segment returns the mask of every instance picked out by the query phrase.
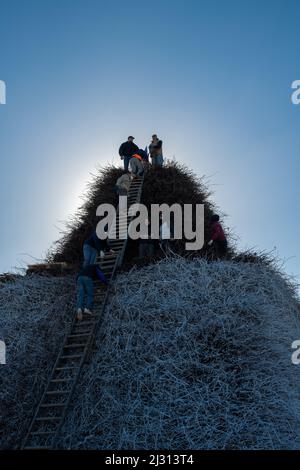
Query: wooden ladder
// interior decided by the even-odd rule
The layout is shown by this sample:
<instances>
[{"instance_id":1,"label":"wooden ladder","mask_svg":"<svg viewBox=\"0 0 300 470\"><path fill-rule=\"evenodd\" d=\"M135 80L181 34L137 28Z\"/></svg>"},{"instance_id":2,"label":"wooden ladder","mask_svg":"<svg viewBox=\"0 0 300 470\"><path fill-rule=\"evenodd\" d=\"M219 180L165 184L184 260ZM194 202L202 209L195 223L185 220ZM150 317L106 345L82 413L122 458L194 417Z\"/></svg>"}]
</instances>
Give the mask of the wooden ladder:
<instances>
[{"instance_id":1,"label":"wooden ladder","mask_svg":"<svg viewBox=\"0 0 300 470\"><path fill-rule=\"evenodd\" d=\"M65 417L83 366L90 358L92 348L94 344L97 331L101 323L110 289L96 280L95 284L94 307L93 315L83 314L83 318L80 322L75 318L68 333L65 338L54 365L44 392L32 419L27 433L20 448L24 450L54 449L59 432L64 422ZM127 235L126 238L110 240L110 245L115 254L105 256L102 260L97 257L97 262L109 281L113 280L117 267L122 264L127 244ZM135 203L139 203L141 197L144 177L136 177L131 183L128 195L128 207ZM123 216L117 208L116 222L122 224ZM125 227L128 235L128 226L133 217L128 217Z\"/></svg>"}]
</instances>

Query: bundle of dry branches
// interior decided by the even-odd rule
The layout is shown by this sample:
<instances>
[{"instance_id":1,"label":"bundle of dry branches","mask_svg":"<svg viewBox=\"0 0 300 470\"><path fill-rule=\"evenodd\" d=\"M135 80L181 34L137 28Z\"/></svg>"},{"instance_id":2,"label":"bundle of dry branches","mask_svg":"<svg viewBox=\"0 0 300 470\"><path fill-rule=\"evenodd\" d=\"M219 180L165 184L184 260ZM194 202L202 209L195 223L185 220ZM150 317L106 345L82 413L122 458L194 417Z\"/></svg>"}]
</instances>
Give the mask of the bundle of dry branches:
<instances>
[{"instance_id":1,"label":"bundle of dry branches","mask_svg":"<svg viewBox=\"0 0 300 470\"><path fill-rule=\"evenodd\" d=\"M119 275L115 283L115 293L110 300L97 341L97 349L91 365L85 369L59 440L62 448L85 449L300 449L300 405L299 390L300 368L291 364L291 342L300 336L299 304L295 298L293 288L276 270L259 263L253 264L226 261L209 263L200 259L189 261L179 257Z\"/></svg>"}]
</instances>

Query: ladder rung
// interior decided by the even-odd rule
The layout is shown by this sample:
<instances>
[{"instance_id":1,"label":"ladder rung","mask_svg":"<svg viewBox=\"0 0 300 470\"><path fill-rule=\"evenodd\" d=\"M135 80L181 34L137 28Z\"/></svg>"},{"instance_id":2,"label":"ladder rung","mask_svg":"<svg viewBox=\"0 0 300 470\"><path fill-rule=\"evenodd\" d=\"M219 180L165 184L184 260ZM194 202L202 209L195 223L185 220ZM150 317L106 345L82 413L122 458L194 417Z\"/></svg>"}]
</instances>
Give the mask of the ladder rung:
<instances>
[{"instance_id":1,"label":"ladder rung","mask_svg":"<svg viewBox=\"0 0 300 470\"><path fill-rule=\"evenodd\" d=\"M48 391L44 394L49 395L57 395L64 394L68 394L71 392L67 391Z\"/></svg>"},{"instance_id":2,"label":"ladder rung","mask_svg":"<svg viewBox=\"0 0 300 470\"><path fill-rule=\"evenodd\" d=\"M112 260L117 258L116 254L114 253L115 254L107 255L106 256L107 261L108 259Z\"/></svg>"},{"instance_id":3,"label":"ladder rung","mask_svg":"<svg viewBox=\"0 0 300 470\"><path fill-rule=\"evenodd\" d=\"M88 317L84 317L83 320L80 321L80 324L83 326L85 326L89 324L95 324L95 321L88 320L88 321L84 319L86 318L90 318L91 316L89 315Z\"/></svg>"},{"instance_id":4,"label":"ladder rung","mask_svg":"<svg viewBox=\"0 0 300 470\"><path fill-rule=\"evenodd\" d=\"M72 334L68 336L68 339L81 337L84 336L89 336L89 333L85 333L81 334L82 333L78 334Z\"/></svg>"},{"instance_id":5,"label":"ladder rung","mask_svg":"<svg viewBox=\"0 0 300 470\"><path fill-rule=\"evenodd\" d=\"M83 356L83 354L73 354L75 355L70 355L64 356L66 355L60 356L59 360L60 359L64 359L62 360L69 359L82 358Z\"/></svg>"},{"instance_id":6,"label":"ladder rung","mask_svg":"<svg viewBox=\"0 0 300 470\"><path fill-rule=\"evenodd\" d=\"M74 380L70 378L66 378L64 379L52 379L51 378L50 383L54 382L55 383L59 383L70 382Z\"/></svg>"},{"instance_id":7,"label":"ladder rung","mask_svg":"<svg viewBox=\"0 0 300 470\"><path fill-rule=\"evenodd\" d=\"M93 331L93 327L86 325L86 322L83 324L80 323L84 321L82 319L82 321L77 323L76 325L75 323L73 330L72 328L72 332L77 333L84 333L91 334Z\"/></svg>"},{"instance_id":8,"label":"ladder rung","mask_svg":"<svg viewBox=\"0 0 300 470\"><path fill-rule=\"evenodd\" d=\"M93 331L91 326L87 325L86 326L86 321L83 323L82 324L83 320L80 321L74 325L74 327L72 330L72 332L76 334L77 333L84 333L91 334L92 332Z\"/></svg>"},{"instance_id":9,"label":"ladder rung","mask_svg":"<svg viewBox=\"0 0 300 470\"><path fill-rule=\"evenodd\" d=\"M94 317L94 314L91 315L87 314L85 314L87 315L82 318L84 319L80 321L80 324L83 325L93 324L96 322L90 319Z\"/></svg>"},{"instance_id":10,"label":"ladder rung","mask_svg":"<svg viewBox=\"0 0 300 470\"><path fill-rule=\"evenodd\" d=\"M76 343L78 344L73 343L75 344L68 344L64 346L64 349L79 348L85 347L86 345L86 343L80 344Z\"/></svg>"},{"instance_id":11,"label":"ladder rung","mask_svg":"<svg viewBox=\"0 0 300 470\"><path fill-rule=\"evenodd\" d=\"M71 366L63 367L57 367L56 366L55 371L67 370L71 370L78 369L78 364L77 366L69 367Z\"/></svg>"},{"instance_id":12,"label":"ladder rung","mask_svg":"<svg viewBox=\"0 0 300 470\"><path fill-rule=\"evenodd\" d=\"M57 417L39 417L34 419L36 420L34 421L40 421L38 422L47 421L60 421L61 418Z\"/></svg>"},{"instance_id":13,"label":"ladder rung","mask_svg":"<svg viewBox=\"0 0 300 470\"><path fill-rule=\"evenodd\" d=\"M30 435L50 435L55 433L55 431L44 431L38 432L40 431L36 431L34 432L30 432Z\"/></svg>"},{"instance_id":14,"label":"ladder rung","mask_svg":"<svg viewBox=\"0 0 300 470\"><path fill-rule=\"evenodd\" d=\"M52 404L46 403L48 404L42 404L41 403L40 408L52 408L61 407L65 407L66 403L60 403Z\"/></svg>"},{"instance_id":15,"label":"ladder rung","mask_svg":"<svg viewBox=\"0 0 300 470\"><path fill-rule=\"evenodd\" d=\"M47 450L50 448L47 446L26 446L22 449L27 450Z\"/></svg>"},{"instance_id":16,"label":"ladder rung","mask_svg":"<svg viewBox=\"0 0 300 470\"><path fill-rule=\"evenodd\" d=\"M120 219L122 220L117 219L115 224L114 224L113 228L117 228L115 227L120 226L122 228L126 228L129 224L129 216L126 220Z\"/></svg>"}]
</instances>

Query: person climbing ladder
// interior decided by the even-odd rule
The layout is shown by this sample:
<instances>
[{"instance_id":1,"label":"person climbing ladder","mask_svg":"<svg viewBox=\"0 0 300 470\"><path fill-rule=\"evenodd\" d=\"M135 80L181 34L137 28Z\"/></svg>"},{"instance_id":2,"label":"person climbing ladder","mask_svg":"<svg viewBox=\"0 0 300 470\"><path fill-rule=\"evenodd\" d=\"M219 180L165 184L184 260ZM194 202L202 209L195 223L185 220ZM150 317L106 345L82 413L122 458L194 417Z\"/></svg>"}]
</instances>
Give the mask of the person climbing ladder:
<instances>
[{"instance_id":1,"label":"person climbing ladder","mask_svg":"<svg viewBox=\"0 0 300 470\"><path fill-rule=\"evenodd\" d=\"M87 314L92 315L93 302L94 298L94 280L100 280L103 284L108 285L108 282L106 278L100 268L97 264L93 264L82 268L79 272L76 279L77 283L77 320L81 321L83 316L83 312Z\"/></svg>"},{"instance_id":2,"label":"person climbing ladder","mask_svg":"<svg viewBox=\"0 0 300 470\"><path fill-rule=\"evenodd\" d=\"M84 241L83 248L83 257L84 259L83 264L83 268L91 264L94 264L99 253L102 259L106 253L112 254L115 252L110 249L107 239L103 240L99 239L95 231Z\"/></svg>"}]
</instances>

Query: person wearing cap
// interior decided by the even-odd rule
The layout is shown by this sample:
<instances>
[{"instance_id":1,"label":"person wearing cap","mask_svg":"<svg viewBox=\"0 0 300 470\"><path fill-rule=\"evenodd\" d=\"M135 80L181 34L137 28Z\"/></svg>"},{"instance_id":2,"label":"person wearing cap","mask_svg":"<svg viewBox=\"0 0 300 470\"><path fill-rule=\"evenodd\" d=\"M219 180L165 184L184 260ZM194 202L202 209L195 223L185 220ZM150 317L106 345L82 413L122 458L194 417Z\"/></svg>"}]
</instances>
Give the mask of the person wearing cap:
<instances>
[{"instance_id":1,"label":"person wearing cap","mask_svg":"<svg viewBox=\"0 0 300 470\"><path fill-rule=\"evenodd\" d=\"M134 153L136 153L139 149L137 145L133 142L134 138L133 136L129 136L127 141L121 144L120 148L119 149L119 154L121 158L124 162L124 168L125 172L128 172L128 168L130 159Z\"/></svg>"},{"instance_id":2,"label":"person wearing cap","mask_svg":"<svg viewBox=\"0 0 300 470\"><path fill-rule=\"evenodd\" d=\"M211 233L211 238L209 242L208 241L208 246L212 246L214 249L218 258L224 257L226 255L227 251L227 240L222 227L219 221L219 215L215 214L213 214L210 219Z\"/></svg>"},{"instance_id":3,"label":"person wearing cap","mask_svg":"<svg viewBox=\"0 0 300 470\"><path fill-rule=\"evenodd\" d=\"M162 144L162 140L158 139L157 135L155 134L153 135L152 136L152 140L149 146L150 158L151 156L152 161L152 165L155 167L159 167L163 166L163 159Z\"/></svg>"}]
</instances>

